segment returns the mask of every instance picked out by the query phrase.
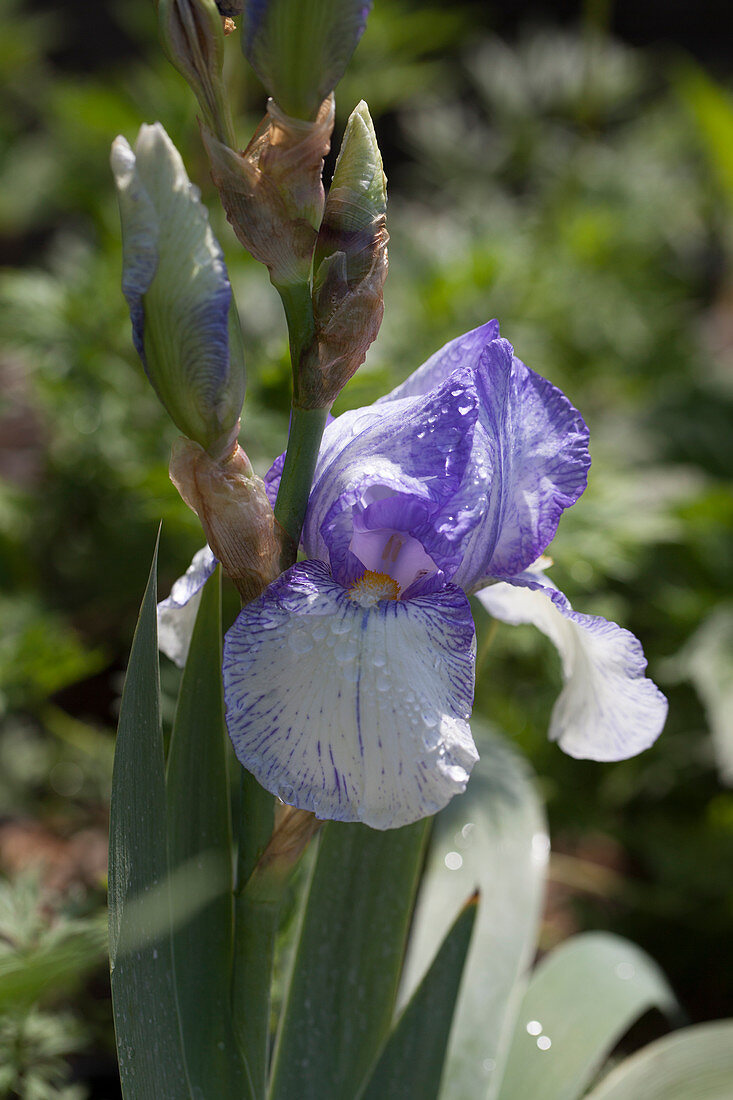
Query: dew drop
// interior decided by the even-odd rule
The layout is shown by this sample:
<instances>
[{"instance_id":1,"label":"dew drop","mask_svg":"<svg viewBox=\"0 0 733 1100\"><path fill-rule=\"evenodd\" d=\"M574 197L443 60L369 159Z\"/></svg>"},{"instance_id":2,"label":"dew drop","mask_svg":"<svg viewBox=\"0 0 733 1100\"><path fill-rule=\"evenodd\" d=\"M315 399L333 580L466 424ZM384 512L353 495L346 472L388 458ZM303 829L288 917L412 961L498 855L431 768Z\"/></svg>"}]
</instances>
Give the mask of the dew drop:
<instances>
[{"instance_id":1,"label":"dew drop","mask_svg":"<svg viewBox=\"0 0 733 1100\"><path fill-rule=\"evenodd\" d=\"M452 871L459 870L463 864L463 859L459 852L451 851L446 854L444 861L446 868Z\"/></svg>"},{"instance_id":2,"label":"dew drop","mask_svg":"<svg viewBox=\"0 0 733 1100\"><path fill-rule=\"evenodd\" d=\"M305 632L298 631L290 634L288 641L290 648L297 654L304 654L310 651L313 647L313 642L311 637Z\"/></svg>"},{"instance_id":3,"label":"dew drop","mask_svg":"<svg viewBox=\"0 0 733 1100\"><path fill-rule=\"evenodd\" d=\"M526 1025L526 1029L527 1033L533 1036L537 1036L541 1034L542 1030L542 1026L540 1022L536 1020L529 1020Z\"/></svg>"},{"instance_id":4,"label":"dew drop","mask_svg":"<svg viewBox=\"0 0 733 1100\"><path fill-rule=\"evenodd\" d=\"M542 1051L549 1050L552 1044L551 1038L545 1035L541 1035L537 1038L536 1043L537 1047Z\"/></svg>"}]
</instances>

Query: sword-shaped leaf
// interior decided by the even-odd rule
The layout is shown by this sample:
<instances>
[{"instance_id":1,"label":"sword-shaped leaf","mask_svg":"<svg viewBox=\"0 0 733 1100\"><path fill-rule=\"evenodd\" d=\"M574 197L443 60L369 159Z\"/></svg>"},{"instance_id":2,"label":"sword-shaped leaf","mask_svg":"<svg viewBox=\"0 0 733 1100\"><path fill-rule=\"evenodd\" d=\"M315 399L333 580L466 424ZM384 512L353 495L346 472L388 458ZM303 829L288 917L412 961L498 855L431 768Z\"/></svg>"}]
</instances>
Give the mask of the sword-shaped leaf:
<instances>
[{"instance_id":1,"label":"sword-shaped leaf","mask_svg":"<svg viewBox=\"0 0 733 1100\"><path fill-rule=\"evenodd\" d=\"M109 873L110 948L112 998L122 1090L126 1100L161 1100L164 1096L184 1100L192 1096L185 1071L175 999L170 938L163 741L160 720L159 677L156 618L157 543L132 647L122 700L113 771L110 828Z\"/></svg>"},{"instance_id":2,"label":"sword-shaped leaf","mask_svg":"<svg viewBox=\"0 0 733 1100\"><path fill-rule=\"evenodd\" d=\"M430 968L391 1033L374 1071L360 1100L437 1100L457 995L477 912L478 894L475 894L467 903L448 934Z\"/></svg>"}]
</instances>

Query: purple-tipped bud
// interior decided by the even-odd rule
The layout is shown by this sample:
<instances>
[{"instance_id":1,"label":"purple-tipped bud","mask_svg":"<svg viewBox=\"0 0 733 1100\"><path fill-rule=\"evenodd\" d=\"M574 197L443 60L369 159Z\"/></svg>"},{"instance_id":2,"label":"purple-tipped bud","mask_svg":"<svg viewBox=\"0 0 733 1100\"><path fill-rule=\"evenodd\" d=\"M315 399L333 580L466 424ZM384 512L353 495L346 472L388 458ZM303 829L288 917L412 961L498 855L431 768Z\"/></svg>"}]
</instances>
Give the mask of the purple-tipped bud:
<instances>
[{"instance_id":1,"label":"purple-tipped bud","mask_svg":"<svg viewBox=\"0 0 733 1100\"><path fill-rule=\"evenodd\" d=\"M314 119L323 101L339 82L364 31L372 0L244 0L243 5L227 1L226 6L243 8L243 50L271 96L288 115L303 119Z\"/></svg>"},{"instance_id":2,"label":"purple-tipped bud","mask_svg":"<svg viewBox=\"0 0 733 1100\"><path fill-rule=\"evenodd\" d=\"M153 387L179 430L215 455L230 453L236 442L245 388L245 376L239 323L222 253L209 225L207 212L189 181L182 160L161 124L141 127L134 151L122 136L113 142L111 162L119 199L123 244L123 291L130 307L134 342Z\"/></svg>"}]
</instances>

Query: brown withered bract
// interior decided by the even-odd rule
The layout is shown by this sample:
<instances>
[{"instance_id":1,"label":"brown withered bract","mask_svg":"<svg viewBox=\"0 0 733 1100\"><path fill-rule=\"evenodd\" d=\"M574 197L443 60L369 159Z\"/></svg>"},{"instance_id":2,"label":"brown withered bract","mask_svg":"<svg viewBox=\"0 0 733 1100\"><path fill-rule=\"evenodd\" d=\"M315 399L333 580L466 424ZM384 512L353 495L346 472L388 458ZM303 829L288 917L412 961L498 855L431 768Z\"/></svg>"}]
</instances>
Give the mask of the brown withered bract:
<instances>
[{"instance_id":1,"label":"brown withered bract","mask_svg":"<svg viewBox=\"0 0 733 1100\"><path fill-rule=\"evenodd\" d=\"M245 453L238 444L230 456L216 461L196 443L181 436L174 444L170 464L170 477L185 502L199 517L211 549L238 590L245 604L258 597L280 573L281 533L266 495L264 484L254 473Z\"/></svg>"},{"instance_id":2,"label":"brown withered bract","mask_svg":"<svg viewBox=\"0 0 733 1100\"><path fill-rule=\"evenodd\" d=\"M314 309L316 320L316 334L314 342L302 365L298 384L297 403L303 408L323 408L331 404L340 391L364 361L369 347L378 334L384 311L383 288L388 268L387 244L389 237L382 217L369 271L355 286L350 287L338 253L332 257L321 286L314 290Z\"/></svg>"},{"instance_id":3,"label":"brown withered bract","mask_svg":"<svg viewBox=\"0 0 733 1100\"><path fill-rule=\"evenodd\" d=\"M268 103L267 114L244 152L240 153L223 144L203 125L202 136L210 159L213 180L217 187L227 216L239 240L255 258L267 266L273 283L281 287L307 281L325 200L322 179L323 160L329 151L334 119L333 97L329 96L323 103L315 121L309 122L286 116L271 99Z\"/></svg>"}]
</instances>

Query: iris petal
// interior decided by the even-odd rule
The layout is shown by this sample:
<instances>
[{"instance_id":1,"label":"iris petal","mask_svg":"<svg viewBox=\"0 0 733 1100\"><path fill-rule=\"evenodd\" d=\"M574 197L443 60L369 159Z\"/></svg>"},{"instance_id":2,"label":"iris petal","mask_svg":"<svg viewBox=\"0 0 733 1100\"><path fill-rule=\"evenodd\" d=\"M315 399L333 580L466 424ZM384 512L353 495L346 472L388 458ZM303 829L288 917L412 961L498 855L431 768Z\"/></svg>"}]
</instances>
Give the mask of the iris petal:
<instances>
[{"instance_id":1,"label":"iris petal","mask_svg":"<svg viewBox=\"0 0 733 1100\"><path fill-rule=\"evenodd\" d=\"M435 812L464 788L477 755L467 722L472 704L475 639L469 604L461 591L450 586L435 594L406 601L386 599L369 608L361 605L316 561L296 565L270 586L263 596L246 607L224 639L224 677L228 727L238 758L262 785L288 803L327 819L362 822L379 829L401 826Z\"/></svg>"},{"instance_id":2,"label":"iris petal","mask_svg":"<svg viewBox=\"0 0 733 1100\"><path fill-rule=\"evenodd\" d=\"M564 687L553 709L549 735L565 752L574 757L599 761L616 761L633 756L651 746L663 728L667 712L667 700L652 681L644 676L647 664L640 643L632 633L605 619L573 611L566 597L539 571L529 570L507 582L497 583L477 593L477 598L494 617L512 624L533 623L554 642L562 659Z\"/></svg>"},{"instance_id":3,"label":"iris petal","mask_svg":"<svg viewBox=\"0 0 733 1100\"><path fill-rule=\"evenodd\" d=\"M585 489L589 464L587 427L578 412L558 389L517 360L509 343L499 337L499 324L494 320L448 343L381 402L388 402L426 393L444 382L459 368L473 371L479 398L479 415L467 477L486 503L484 514L465 544L462 564L452 579L468 591L490 577L509 577L528 567L551 542L563 510L573 504Z\"/></svg>"},{"instance_id":4,"label":"iris petal","mask_svg":"<svg viewBox=\"0 0 733 1100\"><path fill-rule=\"evenodd\" d=\"M378 486L383 493L402 494L416 502L425 501L429 520L421 532L414 531L427 553L449 578L461 561L461 538L478 520L482 504L466 483L465 474L470 457L472 437L477 415L477 395L471 372L457 372L455 376L430 394L345 413L326 427L303 533L303 543L308 557L330 562L337 579L349 584L348 549L352 534L351 509L369 502L369 494Z\"/></svg>"},{"instance_id":5,"label":"iris petal","mask_svg":"<svg viewBox=\"0 0 733 1100\"><path fill-rule=\"evenodd\" d=\"M179 667L184 667L187 657L203 586L215 570L218 562L208 545L197 552L185 574L174 582L170 595L157 605L158 642L160 650Z\"/></svg>"}]
</instances>

